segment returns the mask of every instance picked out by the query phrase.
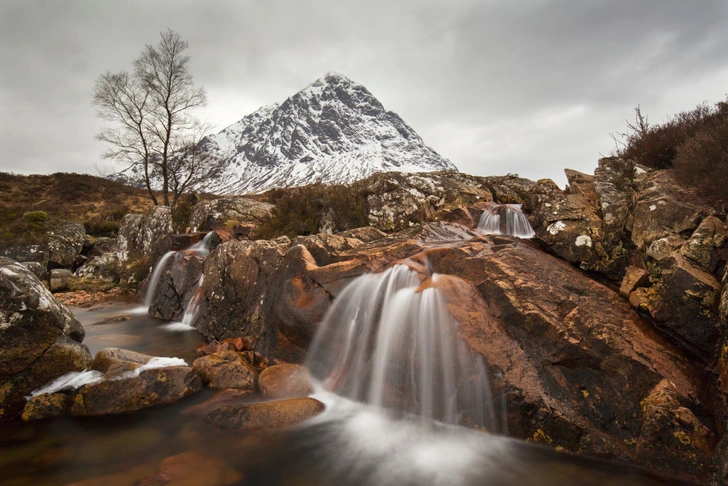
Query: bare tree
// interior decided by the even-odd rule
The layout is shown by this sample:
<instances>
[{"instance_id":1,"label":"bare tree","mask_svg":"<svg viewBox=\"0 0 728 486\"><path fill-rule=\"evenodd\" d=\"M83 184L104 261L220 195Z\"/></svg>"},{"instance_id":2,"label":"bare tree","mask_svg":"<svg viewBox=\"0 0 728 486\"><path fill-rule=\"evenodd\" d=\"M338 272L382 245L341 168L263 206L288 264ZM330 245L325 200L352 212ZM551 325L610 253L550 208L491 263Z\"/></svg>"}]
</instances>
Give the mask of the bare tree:
<instances>
[{"instance_id":1,"label":"bare tree","mask_svg":"<svg viewBox=\"0 0 728 486\"><path fill-rule=\"evenodd\" d=\"M147 45L133 64L134 72L105 73L95 81L93 97L99 117L113 123L113 127L104 129L96 137L111 146L104 156L127 164L122 171L133 182L146 188L155 205L159 204L154 190L161 190L164 205L174 206L181 193L206 179L208 161L197 148L205 129L191 112L207 103L204 90L195 86L188 68L190 57L183 53L189 46L173 29L161 33L160 42L155 46ZM215 161L214 167L209 168L212 173L219 170L220 161Z\"/></svg>"}]
</instances>

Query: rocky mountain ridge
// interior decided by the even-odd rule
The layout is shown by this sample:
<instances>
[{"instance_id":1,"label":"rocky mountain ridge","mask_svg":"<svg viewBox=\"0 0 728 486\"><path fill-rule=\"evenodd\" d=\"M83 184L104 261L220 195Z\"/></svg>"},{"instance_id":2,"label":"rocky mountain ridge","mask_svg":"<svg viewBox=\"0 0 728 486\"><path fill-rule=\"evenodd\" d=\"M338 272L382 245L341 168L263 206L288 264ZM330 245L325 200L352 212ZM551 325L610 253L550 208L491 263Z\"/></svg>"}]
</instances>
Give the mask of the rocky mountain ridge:
<instances>
[{"instance_id":1,"label":"rocky mountain ridge","mask_svg":"<svg viewBox=\"0 0 728 486\"><path fill-rule=\"evenodd\" d=\"M364 87L339 74L329 73L281 103L263 107L217 134L206 137L201 144L208 155L227 161L227 166L220 177L207 185L208 191L220 194L260 193L272 188L299 186L316 182L329 183L349 183L366 177L376 172L396 171L409 173L442 170L457 170L455 166L426 145L419 135L395 113L389 111Z\"/></svg>"}]
</instances>

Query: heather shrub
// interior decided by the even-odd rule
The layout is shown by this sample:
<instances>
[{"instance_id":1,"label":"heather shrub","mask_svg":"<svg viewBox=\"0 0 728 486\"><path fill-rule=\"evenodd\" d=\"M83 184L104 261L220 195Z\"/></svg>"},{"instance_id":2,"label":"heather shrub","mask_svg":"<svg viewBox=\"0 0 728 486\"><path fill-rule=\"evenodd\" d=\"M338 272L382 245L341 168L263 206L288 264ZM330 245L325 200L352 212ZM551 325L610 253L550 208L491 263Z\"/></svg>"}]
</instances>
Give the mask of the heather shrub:
<instances>
[{"instance_id":1,"label":"heather shrub","mask_svg":"<svg viewBox=\"0 0 728 486\"><path fill-rule=\"evenodd\" d=\"M332 185L314 184L308 186L286 189L277 189L270 191L266 194L268 200L276 206L271 217L261 225L258 237L263 238L273 238L284 235L291 237L314 234L326 228L336 232L367 225L367 209L365 196L345 185Z\"/></svg>"},{"instance_id":2,"label":"heather shrub","mask_svg":"<svg viewBox=\"0 0 728 486\"><path fill-rule=\"evenodd\" d=\"M703 196L723 204L728 200L728 116L717 123L713 123L682 143L677 149L673 165L675 172L675 177L678 182L693 187L700 192Z\"/></svg>"},{"instance_id":3,"label":"heather shrub","mask_svg":"<svg viewBox=\"0 0 728 486\"><path fill-rule=\"evenodd\" d=\"M672 167L680 145L704 130L710 129L728 116L728 111L725 107L726 103L719 103L714 107L710 107L706 102L689 111L682 112L672 117L662 124L650 125L647 115L643 115L639 106L635 110L635 122L627 124L629 131L613 136L618 145L615 155L623 158L630 159L650 168L663 169Z\"/></svg>"}]
</instances>

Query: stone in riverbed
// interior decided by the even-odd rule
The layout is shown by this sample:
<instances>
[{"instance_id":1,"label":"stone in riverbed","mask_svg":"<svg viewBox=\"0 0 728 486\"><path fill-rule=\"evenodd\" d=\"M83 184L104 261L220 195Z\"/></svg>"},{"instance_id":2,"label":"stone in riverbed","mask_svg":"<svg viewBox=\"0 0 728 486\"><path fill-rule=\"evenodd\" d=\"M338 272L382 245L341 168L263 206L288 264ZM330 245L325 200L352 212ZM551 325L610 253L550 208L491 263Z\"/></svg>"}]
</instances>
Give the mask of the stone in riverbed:
<instances>
[{"instance_id":1,"label":"stone in riverbed","mask_svg":"<svg viewBox=\"0 0 728 486\"><path fill-rule=\"evenodd\" d=\"M258 379L258 386L263 397L269 399L276 399L305 397L314 391L311 383L309 374L307 369L303 366L295 364L281 364L268 367L262 371Z\"/></svg>"},{"instance_id":2,"label":"stone in riverbed","mask_svg":"<svg viewBox=\"0 0 728 486\"><path fill-rule=\"evenodd\" d=\"M162 460L160 473L143 478L133 484L137 486L188 485L223 486L238 484L244 479L243 475L220 458L206 455L198 452L185 452Z\"/></svg>"},{"instance_id":3,"label":"stone in riverbed","mask_svg":"<svg viewBox=\"0 0 728 486\"><path fill-rule=\"evenodd\" d=\"M201 376L204 384L213 388L233 388L245 390L254 388L258 377L258 372L254 367L244 360L240 354L234 351L224 351L201 357L195 360L192 366Z\"/></svg>"},{"instance_id":4,"label":"stone in riverbed","mask_svg":"<svg viewBox=\"0 0 728 486\"><path fill-rule=\"evenodd\" d=\"M252 429L262 427L284 427L292 425L313 417L323 412L325 408L324 404L315 399L306 397L307 398L293 398L262 403L226 406L214 411L205 418L209 424L226 429Z\"/></svg>"},{"instance_id":5,"label":"stone in riverbed","mask_svg":"<svg viewBox=\"0 0 728 486\"><path fill-rule=\"evenodd\" d=\"M62 415L70 411L73 401L72 396L64 393L56 393L52 394L44 394L33 397L29 399L24 408L21 417L22 421L29 421L42 419Z\"/></svg>"}]
</instances>

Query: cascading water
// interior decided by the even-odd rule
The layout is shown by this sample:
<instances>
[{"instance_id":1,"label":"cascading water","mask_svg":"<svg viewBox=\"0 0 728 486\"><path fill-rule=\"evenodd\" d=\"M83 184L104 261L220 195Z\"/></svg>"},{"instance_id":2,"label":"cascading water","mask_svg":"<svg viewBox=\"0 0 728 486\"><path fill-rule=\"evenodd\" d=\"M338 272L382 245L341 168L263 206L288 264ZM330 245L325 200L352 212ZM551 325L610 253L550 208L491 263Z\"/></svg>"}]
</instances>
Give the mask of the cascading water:
<instances>
[{"instance_id":1,"label":"cascading water","mask_svg":"<svg viewBox=\"0 0 728 486\"><path fill-rule=\"evenodd\" d=\"M190 300L186 303L184 313L180 322L174 322L167 325L167 330L178 331L194 330L193 323L198 311L202 299L201 286L204 280L204 275L201 275L195 286L192 290ZM145 308L148 312L154 301L160 279L170 259L179 252L171 251L164 254L155 266L149 281L147 291L145 295ZM181 251L195 253L204 258L209 255L211 240L214 232L208 232L203 239L186 249Z\"/></svg>"},{"instance_id":2,"label":"cascading water","mask_svg":"<svg viewBox=\"0 0 728 486\"><path fill-rule=\"evenodd\" d=\"M380 407L451 424L466 423L495 431L501 430L491 395L489 381L483 360L470 352L457 333L457 324L448 311L438 290L423 284L417 274L404 265L397 265L382 273L365 275L352 282L336 299L322 322L310 349L307 364L313 376L321 382L324 388L346 398Z\"/></svg>"},{"instance_id":3,"label":"cascading water","mask_svg":"<svg viewBox=\"0 0 728 486\"><path fill-rule=\"evenodd\" d=\"M504 204L491 207L482 214L477 229L484 234L503 234L515 236L521 238L531 238L536 235L526 216L522 211L521 204Z\"/></svg>"}]
</instances>

